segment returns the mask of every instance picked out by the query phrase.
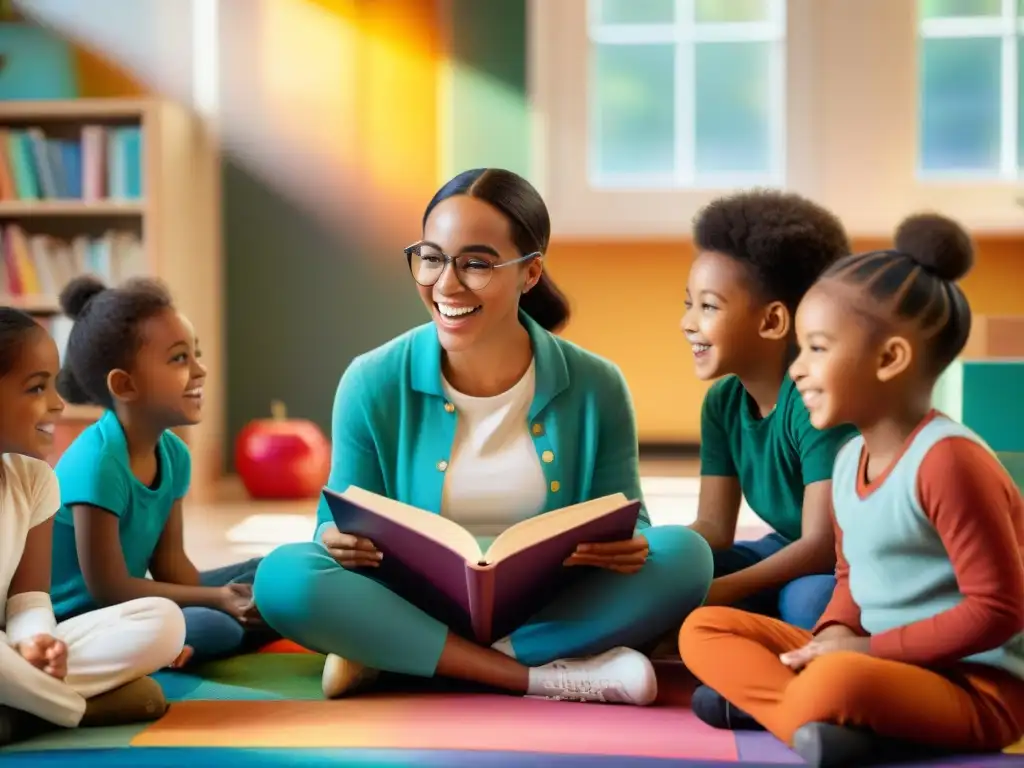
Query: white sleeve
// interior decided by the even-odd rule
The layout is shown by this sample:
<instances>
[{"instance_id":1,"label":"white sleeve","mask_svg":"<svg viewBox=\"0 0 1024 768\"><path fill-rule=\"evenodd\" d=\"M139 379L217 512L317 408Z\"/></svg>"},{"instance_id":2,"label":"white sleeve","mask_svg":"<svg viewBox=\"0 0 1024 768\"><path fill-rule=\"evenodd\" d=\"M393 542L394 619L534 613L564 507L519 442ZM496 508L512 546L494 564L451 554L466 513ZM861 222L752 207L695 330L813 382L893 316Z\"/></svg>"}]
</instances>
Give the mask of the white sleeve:
<instances>
[{"instance_id":1,"label":"white sleeve","mask_svg":"<svg viewBox=\"0 0 1024 768\"><path fill-rule=\"evenodd\" d=\"M25 488L27 500L31 504L30 527L34 527L55 516L61 505L59 483L53 470L47 463L37 460L28 460L26 468L26 481Z\"/></svg>"},{"instance_id":2,"label":"white sleeve","mask_svg":"<svg viewBox=\"0 0 1024 768\"><path fill-rule=\"evenodd\" d=\"M23 504L29 517L29 528L33 528L54 517L60 506L59 483L53 470L46 462L19 456L20 461L8 463L8 470L16 473L21 485L19 502ZM14 645L37 634L55 634L56 623L49 594L41 592L32 592L11 596L6 603L6 630L9 642Z\"/></svg>"}]
</instances>

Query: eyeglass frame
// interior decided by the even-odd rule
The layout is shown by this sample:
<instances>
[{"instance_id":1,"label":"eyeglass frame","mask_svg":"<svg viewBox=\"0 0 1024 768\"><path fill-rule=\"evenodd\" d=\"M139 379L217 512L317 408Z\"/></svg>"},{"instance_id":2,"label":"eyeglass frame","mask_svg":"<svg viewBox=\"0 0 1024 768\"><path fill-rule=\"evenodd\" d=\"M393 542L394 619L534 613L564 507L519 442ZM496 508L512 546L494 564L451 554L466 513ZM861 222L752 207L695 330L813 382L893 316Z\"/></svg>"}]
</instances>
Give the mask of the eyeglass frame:
<instances>
[{"instance_id":1,"label":"eyeglass frame","mask_svg":"<svg viewBox=\"0 0 1024 768\"><path fill-rule=\"evenodd\" d=\"M406 256L410 273L417 285L424 287L432 287L439 282L446 269L462 256L471 254L462 253L452 257L435 244L424 240L420 240L402 249ZM436 249L437 253L443 260L443 265L435 280L428 284L420 283L412 273L411 261L413 250L424 245L429 245ZM498 263L488 263L491 269L486 284L475 289L468 287L461 278L457 269L454 270L457 281L468 291L481 290L490 283L494 269L505 267L543 257L543 252L535 251L525 255L511 260Z\"/></svg>"}]
</instances>

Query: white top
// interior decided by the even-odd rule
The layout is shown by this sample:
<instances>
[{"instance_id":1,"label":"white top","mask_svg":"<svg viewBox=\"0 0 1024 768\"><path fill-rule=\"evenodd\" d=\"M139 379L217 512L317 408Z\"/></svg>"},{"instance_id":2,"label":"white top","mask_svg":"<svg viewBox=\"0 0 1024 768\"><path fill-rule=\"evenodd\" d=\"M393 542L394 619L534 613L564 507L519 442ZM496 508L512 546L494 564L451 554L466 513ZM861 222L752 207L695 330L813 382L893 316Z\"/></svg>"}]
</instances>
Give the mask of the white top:
<instances>
[{"instance_id":1,"label":"white top","mask_svg":"<svg viewBox=\"0 0 1024 768\"><path fill-rule=\"evenodd\" d=\"M514 524L537 514L544 509L547 497L547 483L528 424L529 411L535 392L535 367L532 361L525 374L510 390L493 397L471 397L456 391L447 381L442 382L446 395L456 408L457 426L452 451L448 461L442 497L442 514L479 537L495 536Z\"/></svg>"},{"instance_id":2,"label":"white top","mask_svg":"<svg viewBox=\"0 0 1024 768\"><path fill-rule=\"evenodd\" d=\"M45 462L18 454L3 454L0 460L0 553L0 628L6 628L8 593L12 578L21 560L29 530L55 515L61 504L58 481L51 467Z\"/></svg>"}]
</instances>

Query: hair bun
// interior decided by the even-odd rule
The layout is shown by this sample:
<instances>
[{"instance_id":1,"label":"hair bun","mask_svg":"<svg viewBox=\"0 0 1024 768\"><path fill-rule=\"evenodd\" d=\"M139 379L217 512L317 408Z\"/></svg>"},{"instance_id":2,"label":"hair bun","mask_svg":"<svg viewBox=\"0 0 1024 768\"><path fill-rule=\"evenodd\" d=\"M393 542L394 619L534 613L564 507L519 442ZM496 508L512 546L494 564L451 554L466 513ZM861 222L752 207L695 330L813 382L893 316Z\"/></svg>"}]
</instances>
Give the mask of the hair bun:
<instances>
[{"instance_id":1,"label":"hair bun","mask_svg":"<svg viewBox=\"0 0 1024 768\"><path fill-rule=\"evenodd\" d=\"M91 299L106 289L104 283L98 278L92 275L81 275L71 280L60 293L59 301L62 311L73 320L77 320Z\"/></svg>"},{"instance_id":2,"label":"hair bun","mask_svg":"<svg viewBox=\"0 0 1024 768\"><path fill-rule=\"evenodd\" d=\"M941 279L952 282L958 281L968 273L974 263L974 250L972 241L966 230L953 220L938 214L915 214L905 219L899 226L895 235L895 248L909 256L922 267Z\"/></svg>"}]
</instances>

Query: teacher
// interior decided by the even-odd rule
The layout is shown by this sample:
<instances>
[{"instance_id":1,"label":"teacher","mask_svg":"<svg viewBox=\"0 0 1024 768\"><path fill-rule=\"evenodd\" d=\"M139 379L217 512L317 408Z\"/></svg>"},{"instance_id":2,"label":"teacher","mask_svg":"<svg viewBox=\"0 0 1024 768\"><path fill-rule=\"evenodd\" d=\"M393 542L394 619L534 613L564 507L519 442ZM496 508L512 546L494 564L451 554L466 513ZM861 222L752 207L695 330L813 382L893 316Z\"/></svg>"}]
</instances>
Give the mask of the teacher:
<instances>
[{"instance_id":1,"label":"teacher","mask_svg":"<svg viewBox=\"0 0 1024 768\"><path fill-rule=\"evenodd\" d=\"M432 320L355 359L341 377L333 409L333 454L329 488L342 492L351 485L448 517L481 537L491 537L525 518L618 492L642 501L635 419L625 380L615 365L554 335L570 317L567 302L543 269L551 225L544 201L526 180L504 169L476 169L459 174L438 191L424 212L422 240L404 249L410 272ZM488 648L465 639L373 578L380 556L372 542L338 531L325 503L320 501L316 541L279 546L262 561L253 584L256 604L269 626L307 648L328 654L323 676L323 692L330 698L353 692L382 670L416 676L456 678L520 694L586 701L647 705L658 690L651 662L636 650L674 629L703 601L712 579L712 554L701 536L681 526L651 527L643 511L633 539L581 547L567 562L575 577L526 623Z\"/></svg>"}]
</instances>

